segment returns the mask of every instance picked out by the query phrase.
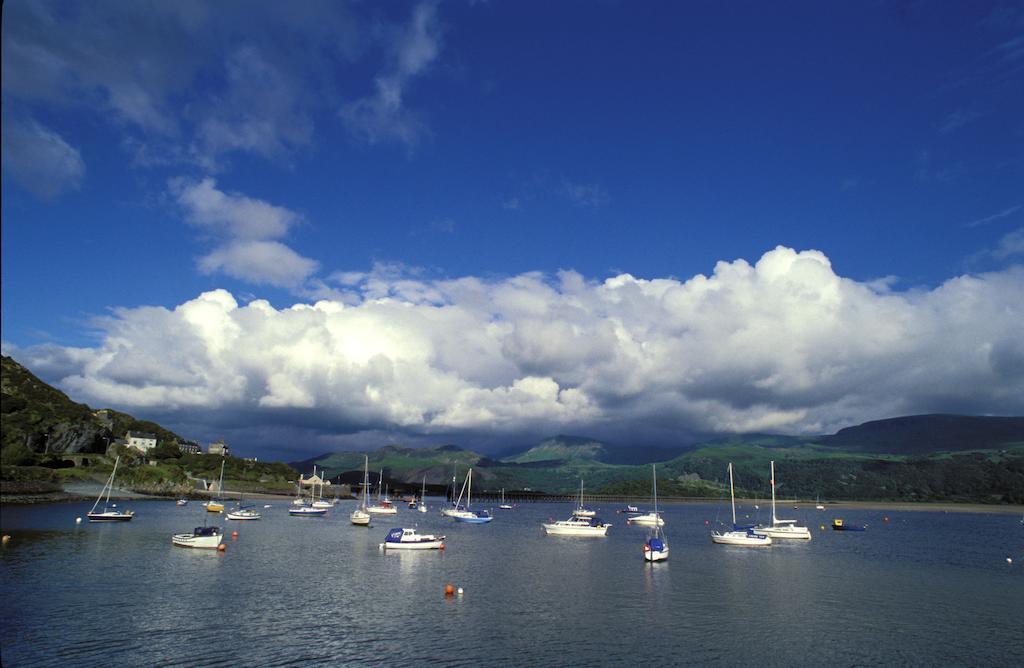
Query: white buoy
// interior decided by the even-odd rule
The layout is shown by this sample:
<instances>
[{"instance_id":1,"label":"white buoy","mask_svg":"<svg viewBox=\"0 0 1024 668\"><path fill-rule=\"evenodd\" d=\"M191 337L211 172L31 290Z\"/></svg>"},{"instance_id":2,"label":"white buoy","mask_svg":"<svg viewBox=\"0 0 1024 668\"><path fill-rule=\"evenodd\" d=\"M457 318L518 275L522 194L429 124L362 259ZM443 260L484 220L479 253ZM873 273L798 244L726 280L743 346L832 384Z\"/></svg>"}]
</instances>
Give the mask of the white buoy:
<instances>
[{"instance_id":1,"label":"white buoy","mask_svg":"<svg viewBox=\"0 0 1024 668\"><path fill-rule=\"evenodd\" d=\"M1008 564L1012 564L1013 562L1012 558L1008 557L1007 556L1006 561Z\"/></svg>"},{"instance_id":2,"label":"white buoy","mask_svg":"<svg viewBox=\"0 0 1024 668\"><path fill-rule=\"evenodd\" d=\"M462 587L458 587L457 592L459 596L462 596L464 592L463 588Z\"/></svg>"},{"instance_id":3,"label":"white buoy","mask_svg":"<svg viewBox=\"0 0 1024 668\"><path fill-rule=\"evenodd\" d=\"M75 521L77 525L78 524L81 524L82 520L82 518L81 517L77 517Z\"/></svg>"}]
</instances>

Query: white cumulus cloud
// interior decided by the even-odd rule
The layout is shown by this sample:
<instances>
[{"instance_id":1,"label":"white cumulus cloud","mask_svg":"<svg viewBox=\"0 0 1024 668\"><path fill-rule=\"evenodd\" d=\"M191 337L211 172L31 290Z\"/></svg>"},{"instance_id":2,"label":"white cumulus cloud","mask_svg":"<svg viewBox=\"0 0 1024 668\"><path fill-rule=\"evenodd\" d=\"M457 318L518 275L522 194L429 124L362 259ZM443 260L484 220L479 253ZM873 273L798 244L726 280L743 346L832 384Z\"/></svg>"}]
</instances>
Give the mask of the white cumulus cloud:
<instances>
[{"instance_id":1,"label":"white cumulus cloud","mask_svg":"<svg viewBox=\"0 0 1024 668\"><path fill-rule=\"evenodd\" d=\"M838 276L823 253L778 247L751 264L743 260L717 263L712 274L678 279L643 279L624 274L598 282L568 271L555 276L531 274L501 279L420 280L383 273L345 275L345 289L362 296L351 303L328 299L279 309L260 299L243 306L224 290L207 293L174 308L120 309L101 324L106 333L96 348L66 350L49 347L11 351L31 368L41 367L76 399L140 412L150 410L190 424L223 423L230 417L277 433L290 424L324 434L400 433L428 437L490 433L510 435L566 432L637 442L682 440L681 434L762 430L790 433L821 433L869 419L925 412L1024 413L1024 351L1019 342L1024 317L1024 268L954 278L935 288L899 292Z\"/></svg>"}]
</instances>

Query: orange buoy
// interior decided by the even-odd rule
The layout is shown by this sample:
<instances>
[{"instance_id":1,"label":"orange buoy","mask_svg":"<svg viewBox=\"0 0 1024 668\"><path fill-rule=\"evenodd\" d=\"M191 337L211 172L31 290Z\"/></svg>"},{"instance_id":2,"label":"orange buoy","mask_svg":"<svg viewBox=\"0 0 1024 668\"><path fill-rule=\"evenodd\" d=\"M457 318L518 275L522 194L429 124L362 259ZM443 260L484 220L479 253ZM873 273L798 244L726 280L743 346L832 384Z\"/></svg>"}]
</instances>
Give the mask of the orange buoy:
<instances>
[{"instance_id":1,"label":"orange buoy","mask_svg":"<svg viewBox=\"0 0 1024 668\"><path fill-rule=\"evenodd\" d=\"M444 589L444 593L446 597L449 597L454 595L454 588L452 584L448 583L449 584L446 584Z\"/></svg>"},{"instance_id":2,"label":"orange buoy","mask_svg":"<svg viewBox=\"0 0 1024 668\"><path fill-rule=\"evenodd\" d=\"M885 522L888 522L889 520L890 519L886 516L883 518Z\"/></svg>"},{"instance_id":3,"label":"orange buoy","mask_svg":"<svg viewBox=\"0 0 1024 668\"><path fill-rule=\"evenodd\" d=\"M235 539L238 537L238 533L237 531L233 531L232 534L231 533L233 539Z\"/></svg>"},{"instance_id":4,"label":"orange buoy","mask_svg":"<svg viewBox=\"0 0 1024 668\"><path fill-rule=\"evenodd\" d=\"M442 552L445 548L445 544L443 543L441 543L439 547L439 548Z\"/></svg>"},{"instance_id":5,"label":"orange buoy","mask_svg":"<svg viewBox=\"0 0 1024 668\"><path fill-rule=\"evenodd\" d=\"M709 520L705 520L704 524L707 525L709 525Z\"/></svg>"},{"instance_id":6,"label":"orange buoy","mask_svg":"<svg viewBox=\"0 0 1024 668\"><path fill-rule=\"evenodd\" d=\"M225 552L226 550L226 545L222 544L220 544L217 549L218 549L219 552Z\"/></svg>"}]
</instances>

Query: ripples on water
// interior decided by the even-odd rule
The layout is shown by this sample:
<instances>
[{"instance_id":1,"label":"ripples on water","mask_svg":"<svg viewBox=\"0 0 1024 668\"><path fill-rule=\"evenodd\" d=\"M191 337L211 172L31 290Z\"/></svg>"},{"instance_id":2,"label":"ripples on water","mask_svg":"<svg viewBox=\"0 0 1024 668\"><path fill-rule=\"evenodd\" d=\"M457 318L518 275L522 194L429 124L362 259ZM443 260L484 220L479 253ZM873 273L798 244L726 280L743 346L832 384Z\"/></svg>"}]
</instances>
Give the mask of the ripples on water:
<instances>
[{"instance_id":1,"label":"ripples on water","mask_svg":"<svg viewBox=\"0 0 1024 668\"><path fill-rule=\"evenodd\" d=\"M3 508L3 530L15 539L0 552L0 594L3 604L0 650L4 666L107 666L486 665L583 666L647 664L800 665L1024 665L1024 530L1017 516L928 512L893 512L843 511L846 521L870 523L867 533L836 533L826 528L833 514L807 509L785 513L813 527L814 539L755 550L711 545L707 521L720 512L715 506L677 505L664 510L672 556L667 563L644 564L640 557L645 528L631 527L611 509L601 513L615 524L604 539L544 537L540 522L569 514L570 505L530 504L498 513L490 525L451 524L434 510L425 515L405 510L367 530L347 523L352 504L341 504L322 519L289 517L283 501L265 510L262 522L216 522L240 535L223 554L172 547L169 536L207 520L197 503L179 509L171 501L125 503L136 510L136 519L126 525L74 524L90 504ZM449 535L447 551L384 553L377 548L388 528L404 524ZM463 597L445 598L442 589L448 581L465 589Z\"/></svg>"}]
</instances>

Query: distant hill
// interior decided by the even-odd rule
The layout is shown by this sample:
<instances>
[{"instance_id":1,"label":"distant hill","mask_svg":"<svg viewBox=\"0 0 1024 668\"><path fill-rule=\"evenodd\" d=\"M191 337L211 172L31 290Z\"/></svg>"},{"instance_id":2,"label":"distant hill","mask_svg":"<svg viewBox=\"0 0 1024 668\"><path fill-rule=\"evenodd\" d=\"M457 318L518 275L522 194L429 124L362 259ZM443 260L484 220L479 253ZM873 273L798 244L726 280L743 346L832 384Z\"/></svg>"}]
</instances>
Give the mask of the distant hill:
<instances>
[{"instance_id":1,"label":"distant hill","mask_svg":"<svg viewBox=\"0 0 1024 668\"><path fill-rule=\"evenodd\" d=\"M542 442L524 452L507 455L501 458L501 462L535 465L545 462L563 464L571 462L591 461L611 464L636 465L670 460L689 448L669 448L637 445L627 446L614 446L591 438L566 435L558 435Z\"/></svg>"},{"instance_id":2,"label":"distant hill","mask_svg":"<svg viewBox=\"0 0 1024 668\"><path fill-rule=\"evenodd\" d=\"M843 450L870 453L908 455L919 455L935 453L998 448L1024 444L1024 417L998 417L934 414L900 417L874 421L843 429L833 435L820 437L815 441L830 447Z\"/></svg>"}]
</instances>

